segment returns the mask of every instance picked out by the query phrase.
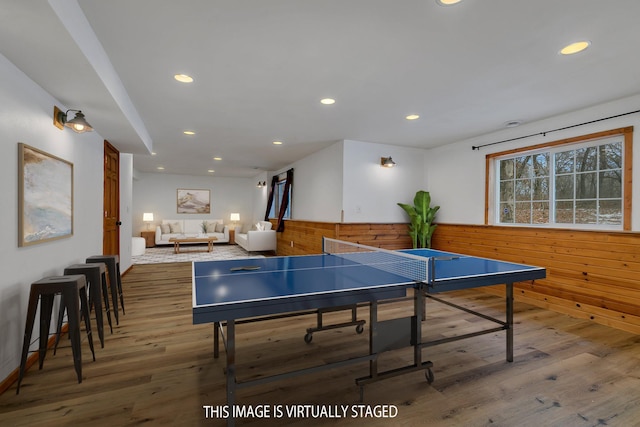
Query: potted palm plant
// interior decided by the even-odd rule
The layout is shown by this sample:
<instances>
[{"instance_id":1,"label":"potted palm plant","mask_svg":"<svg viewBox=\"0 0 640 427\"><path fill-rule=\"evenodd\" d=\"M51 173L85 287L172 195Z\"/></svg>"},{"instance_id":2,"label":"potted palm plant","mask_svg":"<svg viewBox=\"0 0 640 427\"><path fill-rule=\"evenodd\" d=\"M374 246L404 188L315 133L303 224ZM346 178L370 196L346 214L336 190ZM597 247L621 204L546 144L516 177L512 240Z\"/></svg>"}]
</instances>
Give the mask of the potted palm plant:
<instances>
[{"instance_id":1,"label":"potted palm plant","mask_svg":"<svg viewBox=\"0 0 640 427\"><path fill-rule=\"evenodd\" d=\"M397 203L409 216L410 220L408 233L412 239L413 248L430 248L432 235L438 225L432 223L440 206L431 207L431 198L429 192L420 190L416 192L413 206L402 203Z\"/></svg>"}]
</instances>

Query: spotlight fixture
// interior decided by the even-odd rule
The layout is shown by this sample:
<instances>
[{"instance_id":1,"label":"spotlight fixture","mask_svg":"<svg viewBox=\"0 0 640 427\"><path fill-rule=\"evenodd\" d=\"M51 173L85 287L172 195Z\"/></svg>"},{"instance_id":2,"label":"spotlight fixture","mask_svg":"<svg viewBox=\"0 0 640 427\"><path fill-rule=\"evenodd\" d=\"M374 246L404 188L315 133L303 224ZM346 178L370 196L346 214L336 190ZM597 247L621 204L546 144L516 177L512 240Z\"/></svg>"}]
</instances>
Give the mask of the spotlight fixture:
<instances>
[{"instance_id":1,"label":"spotlight fixture","mask_svg":"<svg viewBox=\"0 0 640 427\"><path fill-rule=\"evenodd\" d=\"M380 161L380 165L383 167L391 168L395 166L396 164L392 159L392 157L390 156L388 157L381 157Z\"/></svg>"},{"instance_id":2,"label":"spotlight fixture","mask_svg":"<svg viewBox=\"0 0 640 427\"><path fill-rule=\"evenodd\" d=\"M54 106L54 113L53 118L54 126L58 127L59 129L63 129L64 126L68 127L77 133L91 132L93 129L91 125L87 122L84 115L81 110L70 109L63 113L58 107ZM71 111L76 112L75 116L72 120L68 120L68 113Z\"/></svg>"},{"instance_id":3,"label":"spotlight fixture","mask_svg":"<svg viewBox=\"0 0 640 427\"><path fill-rule=\"evenodd\" d=\"M586 40L582 40L584 41L580 41L572 43L562 48L559 53L563 55L570 55L578 53L586 49L590 46L590 42Z\"/></svg>"},{"instance_id":4,"label":"spotlight fixture","mask_svg":"<svg viewBox=\"0 0 640 427\"><path fill-rule=\"evenodd\" d=\"M258 181L257 186L257 188L261 188L266 186L266 181Z\"/></svg>"}]
</instances>

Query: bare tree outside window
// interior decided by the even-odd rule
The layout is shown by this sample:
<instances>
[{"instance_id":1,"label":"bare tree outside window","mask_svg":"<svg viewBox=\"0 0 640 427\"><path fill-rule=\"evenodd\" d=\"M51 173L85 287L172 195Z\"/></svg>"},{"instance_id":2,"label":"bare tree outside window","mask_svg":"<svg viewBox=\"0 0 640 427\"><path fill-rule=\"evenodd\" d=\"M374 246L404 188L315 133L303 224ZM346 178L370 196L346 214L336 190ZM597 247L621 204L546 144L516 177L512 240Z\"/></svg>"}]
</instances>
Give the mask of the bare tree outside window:
<instances>
[{"instance_id":1,"label":"bare tree outside window","mask_svg":"<svg viewBox=\"0 0 640 427\"><path fill-rule=\"evenodd\" d=\"M499 174L496 209L499 223L508 224L556 224L623 225L623 137L615 137L607 139L576 144L569 151L564 145L539 152L522 154L497 160Z\"/></svg>"}]
</instances>

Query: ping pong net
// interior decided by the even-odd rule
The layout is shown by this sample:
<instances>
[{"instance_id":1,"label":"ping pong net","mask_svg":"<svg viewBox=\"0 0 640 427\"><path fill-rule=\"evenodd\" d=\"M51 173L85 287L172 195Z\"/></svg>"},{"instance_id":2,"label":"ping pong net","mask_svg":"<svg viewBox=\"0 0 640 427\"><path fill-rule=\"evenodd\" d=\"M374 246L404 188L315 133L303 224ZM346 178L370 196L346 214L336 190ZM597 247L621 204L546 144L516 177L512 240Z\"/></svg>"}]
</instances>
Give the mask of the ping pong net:
<instances>
[{"instance_id":1,"label":"ping pong net","mask_svg":"<svg viewBox=\"0 0 640 427\"><path fill-rule=\"evenodd\" d=\"M343 258L356 263L364 265L401 276L411 281L428 283L430 262L428 258L354 243L323 237L323 252L335 256Z\"/></svg>"}]
</instances>

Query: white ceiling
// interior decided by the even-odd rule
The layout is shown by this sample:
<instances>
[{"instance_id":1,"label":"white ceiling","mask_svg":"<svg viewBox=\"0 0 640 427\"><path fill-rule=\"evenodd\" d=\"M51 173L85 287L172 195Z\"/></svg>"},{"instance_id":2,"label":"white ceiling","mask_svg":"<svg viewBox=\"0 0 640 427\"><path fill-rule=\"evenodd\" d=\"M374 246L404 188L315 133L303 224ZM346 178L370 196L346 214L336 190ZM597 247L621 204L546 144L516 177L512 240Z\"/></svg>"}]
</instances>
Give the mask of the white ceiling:
<instances>
[{"instance_id":1,"label":"white ceiling","mask_svg":"<svg viewBox=\"0 0 640 427\"><path fill-rule=\"evenodd\" d=\"M0 52L68 108L82 109L94 129L122 151L134 153L134 168L155 173L161 164L167 173L207 174L207 169L215 169L214 176L252 177L263 170L277 170L336 141L346 139L416 147L434 147L497 131L513 120L529 122L640 93L640 0L464 0L456 6L442 7L432 0L36 0L24 1L0 0ZM587 38L592 44L588 50L568 58L557 53L567 43ZM196 82L186 85L172 79L177 72L192 75ZM336 104L327 107L318 103L324 97L336 98ZM403 118L414 112L422 118L410 122ZM185 137L183 130L194 130L197 135ZM274 147L274 139L285 143Z\"/></svg>"}]
</instances>

